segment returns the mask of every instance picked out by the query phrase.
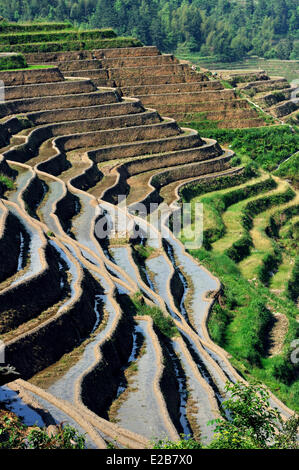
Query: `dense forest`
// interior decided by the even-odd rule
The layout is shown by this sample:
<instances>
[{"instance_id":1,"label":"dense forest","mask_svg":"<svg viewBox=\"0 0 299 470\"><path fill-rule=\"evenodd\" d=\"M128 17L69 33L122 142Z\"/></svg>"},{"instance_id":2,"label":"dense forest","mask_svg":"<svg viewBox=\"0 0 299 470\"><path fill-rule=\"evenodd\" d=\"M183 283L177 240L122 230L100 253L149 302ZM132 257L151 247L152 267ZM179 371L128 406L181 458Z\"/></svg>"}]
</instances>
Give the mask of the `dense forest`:
<instances>
[{"instance_id":1,"label":"dense forest","mask_svg":"<svg viewBox=\"0 0 299 470\"><path fill-rule=\"evenodd\" d=\"M178 49L186 51L198 51L204 56L214 56L226 61L238 60L249 54L267 58L292 59L299 59L299 9L298 0L51 0L0 0L0 14L6 19L16 21L26 21L34 19L59 20L70 20L79 26L96 28L110 26L123 35L134 35L146 44L155 44L163 51L174 51Z\"/></svg>"}]
</instances>

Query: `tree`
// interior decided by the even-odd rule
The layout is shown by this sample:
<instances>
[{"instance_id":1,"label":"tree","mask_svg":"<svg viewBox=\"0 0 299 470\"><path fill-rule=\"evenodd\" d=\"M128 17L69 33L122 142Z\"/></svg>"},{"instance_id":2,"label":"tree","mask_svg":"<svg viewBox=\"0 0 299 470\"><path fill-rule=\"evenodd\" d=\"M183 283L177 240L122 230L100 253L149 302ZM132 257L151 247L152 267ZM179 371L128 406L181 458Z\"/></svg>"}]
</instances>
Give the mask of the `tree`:
<instances>
[{"instance_id":1,"label":"tree","mask_svg":"<svg viewBox=\"0 0 299 470\"><path fill-rule=\"evenodd\" d=\"M215 432L215 438L209 446L211 448L226 448L243 449L247 448L268 449L298 449L297 434L299 423L299 417L295 414L285 422L277 409L270 406L270 399L269 394L265 387L256 382L248 385L241 382L234 383L226 383L226 391L231 398L223 402L223 408L228 411L231 417L229 421L223 419L215 420L216 425Z\"/></svg>"},{"instance_id":2,"label":"tree","mask_svg":"<svg viewBox=\"0 0 299 470\"><path fill-rule=\"evenodd\" d=\"M193 438L185 439L174 442L167 440L159 440L153 443L153 449L198 449L202 448L221 449L299 449L297 435L299 424L299 417L295 414L287 420L284 420L278 410L270 406L269 394L265 387L256 382L251 384L245 384L242 382L232 383L228 381L225 388L229 398L221 404L231 419L217 419L208 424L216 424L214 438L208 446L204 446Z\"/></svg>"},{"instance_id":3,"label":"tree","mask_svg":"<svg viewBox=\"0 0 299 470\"><path fill-rule=\"evenodd\" d=\"M292 50L293 46L292 42L288 39L283 39L279 41L276 47L276 50L277 56L279 59L286 60L290 58L290 54Z\"/></svg>"},{"instance_id":4,"label":"tree","mask_svg":"<svg viewBox=\"0 0 299 470\"><path fill-rule=\"evenodd\" d=\"M299 42L294 42L293 48L292 52L290 56L290 59L294 60L298 60L299 58Z\"/></svg>"}]
</instances>

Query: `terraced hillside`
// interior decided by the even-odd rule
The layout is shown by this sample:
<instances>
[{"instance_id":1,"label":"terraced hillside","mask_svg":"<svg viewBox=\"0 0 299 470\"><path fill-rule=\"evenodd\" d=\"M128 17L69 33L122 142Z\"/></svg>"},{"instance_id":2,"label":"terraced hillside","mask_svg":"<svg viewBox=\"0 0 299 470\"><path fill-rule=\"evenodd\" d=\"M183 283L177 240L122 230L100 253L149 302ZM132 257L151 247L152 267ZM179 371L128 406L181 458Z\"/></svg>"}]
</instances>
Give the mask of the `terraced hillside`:
<instances>
[{"instance_id":1,"label":"terraced hillside","mask_svg":"<svg viewBox=\"0 0 299 470\"><path fill-rule=\"evenodd\" d=\"M208 443L213 437L208 421L221 415L226 381L244 380L230 364L230 356L211 340L206 323L213 302L220 293L220 282L197 262L168 228L169 211L163 210L163 200L175 212L179 185L196 179L207 184L219 178L243 178L243 167L229 168L233 152L221 148L215 140L202 138L192 129L180 128L174 119L162 117L156 110L145 107L138 97L122 97L118 89L102 87L115 77L100 61L125 57L133 67L120 66L124 80L136 80L134 61L153 56L158 63L163 60L155 48L129 48L75 52L57 53L33 56L38 60L57 66L40 70L26 70L0 73L5 85L6 100L0 103L1 148L0 163L0 248L3 262L0 271L0 338L5 344L5 360L19 371L21 378L2 391L7 396L17 390L26 402L40 410L47 409L54 420L68 422L87 434L88 447L105 448L111 441L118 447L143 448L150 446L150 439L165 437L176 440L182 432ZM173 65L145 66L144 78L155 72L158 81L167 72L185 71L186 84L191 74L173 60ZM139 202L148 207L151 202L157 202L162 213L161 224L141 217ZM293 412L272 394L272 403L287 417ZM293 194L285 187L279 188L285 205L293 199ZM127 207L118 200L118 195L127 195ZM116 219L118 232L111 230Z\"/></svg>"},{"instance_id":2,"label":"terraced hillside","mask_svg":"<svg viewBox=\"0 0 299 470\"><path fill-rule=\"evenodd\" d=\"M205 264L216 275L221 279L223 287L221 298L211 313L208 328L212 338L232 355L232 363L247 376L250 373L270 386L292 407L296 407L298 403L298 370L289 357L292 351L291 343L298 337L298 292L294 287L298 274L298 266L296 262L298 255L298 239L295 228L298 216L298 192L287 181L262 171L243 177L220 178L212 187L201 183L190 183L182 187L181 194L185 201L204 203L204 240L202 249L190 250L194 257Z\"/></svg>"},{"instance_id":3,"label":"terraced hillside","mask_svg":"<svg viewBox=\"0 0 299 470\"><path fill-rule=\"evenodd\" d=\"M66 76L89 76L99 86L115 87L124 96L133 96L141 100L144 105L156 108L161 115L171 117L179 121L198 119L212 122L215 127L223 128L246 127L256 127L265 125L264 119L250 105L246 99L239 98L234 90L225 88L221 80L212 79L207 73L192 71L188 64L182 64L171 54L161 54L156 47L144 47L140 48L128 49L123 48L113 50L107 49L93 52L81 51L80 56L74 53L70 54L59 53L29 54L25 55L30 64L43 63L56 64Z\"/></svg>"},{"instance_id":4,"label":"terraced hillside","mask_svg":"<svg viewBox=\"0 0 299 470\"><path fill-rule=\"evenodd\" d=\"M194 428L209 434L206 425L207 421L217 415L226 376L216 361L205 351L199 338L174 302L171 287L177 273L163 247L163 238L160 233L145 242L152 255L141 270L135 242L98 240L94 232L97 220L115 210L112 187L124 188L132 203L147 198L154 189L146 185L134 192L133 178L141 172L145 179L168 168L169 181L180 180L178 168L189 177L228 171L231 152L223 152L214 140L204 141L194 131L179 128L173 119L162 119L156 111L144 108L138 99L122 99L116 91L97 88L89 79L75 78L65 80L58 68L49 68L42 72L34 70L2 73L6 88L6 101L1 104L2 155L1 248L3 258L9 252L7 263L1 268L1 339L6 343L6 360L20 372L22 379L30 379L30 383L19 381L16 386L28 392L58 418L67 415L86 431L96 446L104 447L107 440L117 438L119 445L146 446L149 438L164 435L175 439L181 431L192 432L184 411L180 411L181 398L178 384L183 383L187 388L185 367L195 371L189 385L199 383L201 391L194 391L194 400L201 397L201 408L193 413ZM143 418L143 425L131 418L132 409L126 375L131 363L137 364L133 384L137 384L141 399L135 415ZM196 276L206 276L212 288L217 289L217 283L198 267ZM188 264L189 259L173 239L173 249ZM122 426L107 422L110 413ZM121 407L114 404L122 395L123 387L126 395L121 400ZM161 268L165 276L162 284L156 277L162 274ZM202 301L203 314L210 302ZM176 350L182 351L182 360L177 355ZM180 280L179 287L182 292L184 284Z\"/></svg>"},{"instance_id":5,"label":"terraced hillside","mask_svg":"<svg viewBox=\"0 0 299 470\"><path fill-rule=\"evenodd\" d=\"M125 47L129 47L141 45L140 41L134 38L128 37L118 37L112 29L92 30L75 29L71 23L43 23L31 24L9 23L3 20L0 25L0 53L6 53L15 52L28 53L35 52L81 50L97 48Z\"/></svg>"},{"instance_id":6,"label":"terraced hillside","mask_svg":"<svg viewBox=\"0 0 299 470\"><path fill-rule=\"evenodd\" d=\"M299 106L296 99L297 87L296 80L290 83L283 77L275 76L270 76L263 71L229 70L217 70L216 74L232 86L237 87L243 97L247 97L250 101L254 102L257 106L271 116L279 121L284 121L296 114Z\"/></svg>"}]
</instances>

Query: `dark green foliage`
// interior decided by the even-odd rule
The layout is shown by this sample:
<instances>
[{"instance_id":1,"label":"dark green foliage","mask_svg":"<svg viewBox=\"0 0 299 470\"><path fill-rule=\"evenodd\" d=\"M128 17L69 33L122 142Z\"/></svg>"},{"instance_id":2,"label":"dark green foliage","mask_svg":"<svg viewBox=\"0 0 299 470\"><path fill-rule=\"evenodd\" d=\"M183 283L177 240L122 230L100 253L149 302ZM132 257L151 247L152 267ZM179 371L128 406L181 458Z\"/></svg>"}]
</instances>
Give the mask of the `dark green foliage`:
<instances>
[{"instance_id":1,"label":"dark green foliage","mask_svg":"<svg viewBox=\"0 0 299 470\"><path fill-rule=\"evenodd\" d=\"M70 41L82 40L109 39L117 37L113 30L106 30L75 31L74 30L60 31L55 31L23 33L7 34L0 34L0 44L7 44L11 45L20 44L32 43L51 42L67 40Z\"/></svg>"},{"instance_id":2,"label":"dark green foliage","mask_svg":"<svg viewBox=\"0 0 299 470\"><path fill-rule=\"evenodd\" d=\"M231 258L231 259L237 263L244 259L245 258L250 255L251 248L253 245L252 240L249 234L250 233L245 233L238 241L234 242L232 246L228 249L226 250L225 254Z\"/></svg>"},{"instance_id":3,"label":"dark green foliage","mask_svg":"<svg viewBox=\"0 0 299 470\"><path fill-rule=\"evenodd\" d=\"M230 412L231 420L228 421L223 419L214 420L216 424L215 431L215 437L208 448L219 449L298 449L297 433L299 422L299 418L295 415L284 421L282 416L277 409L271 408L270 401L270 396L266 388L258 383L251 383L248 385L238 381L237 384L227 383L226 390L231 397L224 401L223 407Z\"/></svg>"},{"instance_id":4,"label":"dark green foliage","mask_svg":"<svg viewBox=\"0 0 299 470\"><path fill-rule=\"evenodd\" d=\"M234 346L236 356L247 360L252 365L260 365L260 361L265 351L265 334L268 326L271 320L271 314L261 299L254 299L248 309L246 309L238 319L238 335L243 338L241 345L237 340Z\"/></svg>"},{"instance_id":5,"label":"dark green foliage","mask_svg":"<svg viewBox=\"0 0 299 470\"><path fill-rule=\"evenodd\" d=\"M299 297L299 256L297 256L295 260L294 267L292 273L291 278L288 282L287 291L290 298L296 303Z\"/></svg>"},{"instance_id":6,"label":"dark green foliage","mask_svg":"<svg viewBox=\"0 0 299 470\"><path fill-rule=\"evenodd\" d=\"M156 449L201 449L202 445L192 438L188 439L184 439L184 435L181 435L182 439L178 441L163 440L163 439L153 442L151 448Z\"/></svg>"},{"instance_id":7,"label":"dark green foliage","mask_svg":"<svg viewBox=\"0 0 299 470\"><path fill-rule=\"evenodd\" d=\"M214 420L207 424L214 425L214 437L211 443L207 446L202 446L196 442L193 438L178 441L160 440L152 443L154 449L198 449L202 448L217 449L298 449L297 435L299 423L299 418L295 414L285 421L280 412L276 409L271 407L269 393L265 387L257 382L246 384L242 382L238 382L234 384L227 382L226 387L226 391L229 398L222 403L223 408L228 411L231 418L230 420L220 419Z\"/></svg>"},{"instance_id":8,"label":"dark green foliage","mask_svg":"<svg viewBox=\"0 0 299 470\"><path fill-rule=\"evenodd\" d=\"M27 64L25 58L20 54L13 54L15 55L1 56L0 59L0 69L1 71L6 70L23 69L27 67Z\"/></svg>"},{"instance_id":9,"label":"dark green foliage","mask_svg":"<svg viewBox=\"0 0 299 470\"><path fill-rule=\"evenodd\" d=\"M218 303L214 305L213 313L209 321L208 326L208 330L210 335L216 343L221 346L225 346L225 336L226 328L230 320L229 310L222 308Z\"/></svg>"},{"instance_id":10,"label":"dark green foliage","mask_svg":"<svg viewBox=\"0 0 299 470\"><path fill-rule=\"evenodd\" d=\"M289 188L283 193L262 197L253 201L248 202L243 212L244 214L243 224L245 228L252 228L251 218L260 213L263 212L271 207L285 203L289 201L294 198L296 194L291 187L287 187Z\"/></svg>"},{"instance_id":11,"label":"dark green foliage","mask_svg":"<svg viewBox=\"0 0 299 470\"><path fill-rule=\"evenodd\" d=\"M215 191L226 188L243 184L251 178L257 175L257 171L251 166L247 166L242 173L234 175L225 176L204 182L196 183L190 183L184 186L180 189L179 193L182 198L184 202L190 202L193 197L199 196L206 193Z\"/></svg>"},{"instance_id":12,"label":"dark green foliage","mask_svg":"<svg viewBox=\"0 0 299 470\"><path fill-rule=\"evenodd\" d=\"M13 189L14 185L14 183L12 179L7 176L0 173L0 195L4 193L6 190Z\"/></svg>"},{"instance_id":13,"label":"dark green foliage","mask_svg":"<svg viewBox=\"0 0 299 470\"><path fill-rule=\"evenodd\" d=\"M198 130L203 137L212 138L216 139L221 144L230 144L230 147L240 155L247 155L256 163L263 168L270 171L275 170L278 165L289 156L298 151L299 145L299 133L294 131L287 125L245 129L201 129L201 122L189 122L188 126ZM282 165L277 173L281 176L286 176L291 175L298 178L298 166L299 156L297 155Z\"/></svg>"},{"instance_id":14,"label":"dark green foliage","mask_svg":"<svg viewBox=\"0 0 299 470\"><path fill-rule=\"evenodd\" d=\"M61 424L56 426L57 434L50 437L45 430L37 427L29 427L23 424L20 419L11 415L7 416L2 410L0 424L0 449L85 449L85 440L84 436L79 434L76 430L67 424L64 426Z\"/></svg>"},{"instance_id":15,"label":"dark green foliage","mask_svg":"<svg viewBox=\"0 0 299 470\"><path fill-rule=\"evenodd\" d=\"M258 277L264 285L269 285L269 284L271 277L271 273L274 273L282 262L282 251L276 243L274 249L273 253L267 253L264 257L262 261L262 265L258 267Z\"/></svg>"},{"instance_id":16,"label":"dark green foliage","mask_svg":"<svg viewBox=\"0 0 299 470\"><path fill-rule=\"evenodd\" d=\"M282 356L278 356L274 358L273 357L272 372L273 376L278 380L284 384L288 386L296 379L296 375L298 375L299 370L298 363L296 367L291 361L290 356L290 351L286 351L288 352ZM298 337L298 331L297 334Z\"/></svg>"},{"instance_id":17,"label":"dark green foliage","mask_svg":"<svg viewBox=\"0 0 299 470\"><path fill-rule=\"evenodd\" d=\"M88 50L106 48L135 47L142 46L142 43L138 39L127 37L116 37L118 38L106 39L83 40L77 41L73 40L69 41L51 42L28 44L4 45L0 47L1 52L7 52L14 51L26 53L45 52Z\"/></svg>"},{"instance_id":18,"label":"dark green foliage","mask_svg":"<svg viewBox=\"0 0 299 470\"><path fill-rule=\"evenodd\" d=\"M178 48L184 51L199 51L204 55L212 55L227 61L239 60L248 53L265 57L295 58L298 51L298 33L299 15L295 0L257 0L248 9L248 2L230 2L222 0L78 0L54 0L50 2L43 0L15 0L11 2L0 0L0 13L10 21L25 21L43 18L49 21L59 21L69 20L92 28L105 27L113 27L121 35L133 34L146 44L154 44L165 51L172 51Z\"/></svg>"},{"instance_id":19,"label":"dark green foliage","mask_svg":"<svg viewBox=\"0 0 299 470\"><path fill-rule=\"evenodd\" d=\"M295 192L289 187L284 193L267 196L256 199L253 201L248 202L242 212L242 224L245 230L244 235L229 248L226 252L227 255L236 262L239 262L250 254L251 247L253 246L251 237L249 231L253 225L253 217L271 207L290 201L295 196ZM276 261L271 257L263 261L269 264L276 264ZM265 273L263 271L259 273L262 278L265 278Z\"/></svg>"},{"instance_id":20,"label":"dark green foliage","mask_svg":"<svg viewBox=\"0 0 299 470\"><path fill-rule=\"evenodd\" d=\"M283 162L275 172L276 175L286 178L291 179L293 183L297 186L299 185L299 152L297 152L297 153L287 160L288 161Z\"/></svg>"},{"instance_id":21,"label":"dark green foliage","mask_svg":"<svg viewBox=\"0 0 299 470\"><path fill-rule=\"evenodd\" d=\"M270 217L269 224L267 228L266 227L266 232L268 236L274 238L278 238L279 236L279 231L282 226L289 220L293 217L299 215L299 205L294 205L287 207L285 210L281 211L280 210Z\"/></svg>"},{"instance_id":22,"label":"dark green foliage","mask_svg":"<svg viewBox=\"0 0 299 470\"><path fill-rule=\"evenodd\" d=\"M23 32L46 31L54 31L65 30L69 28L71 29L74 26L70 22L58 23L45 23L47 22L39 23L32 23L24 24L18 23L0 22L0 33L10 33Z\"/></svg>"},{"instance_id":23,"label":"dark green foliage","mask_svg":"<svg viewBox=\"0 0 299 470\"><path fill-rule=\"evenodd\" d=\"M277 186L276 182L271 178L262 181L242 188L236 189L226 193L217 195L203 197L201 202L209 206L215 214L219 222L217 227L205 230L203 235L205 248L209 249L210 245L225 234L225 227L222 221L221 214L230 206L249 197L260 193L269 191ZM247 233L239 242L236 242L233 247L227 254L236 262L240 261L243 257L248 255L250 251L251 240ZM226 177L224 178L220 178L218 182L219 186L218 189L222 189L225 188ZM206 185L203 183L201 188L201 184L197 184L197 188L199 195ZM234 181L231 181L230 187L234 185ZM225 185L221 186L221 181L223 180L224 184ZM240 181L236 178L236 181L239 185ZM241 258L238 253L243 253Z\"/></svg>"}]
</instances>

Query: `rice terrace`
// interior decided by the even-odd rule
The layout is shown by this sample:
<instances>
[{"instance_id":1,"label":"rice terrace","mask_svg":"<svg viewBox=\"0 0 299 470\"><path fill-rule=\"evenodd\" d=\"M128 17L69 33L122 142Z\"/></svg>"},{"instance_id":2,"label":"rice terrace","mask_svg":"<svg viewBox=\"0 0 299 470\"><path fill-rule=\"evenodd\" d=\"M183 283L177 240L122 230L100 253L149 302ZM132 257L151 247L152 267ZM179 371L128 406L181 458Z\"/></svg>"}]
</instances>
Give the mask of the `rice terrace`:
<instances>
[{"instance_id":1,"label":"rice terrace","mask_svg":"<svg viewBox=\"0 0 299 470\"><path fill-rule=\"evenodd\" d=\"M0 449L202 449L298 449L299 375L299 95L298 6L287 15L285 31L264 21L264 28L276 29L257 60L257 38L240 57L232 39L229 51L219 52L206 31L213 27L219 36L220 25L212 20L223 4L232 5L222 12L224 20L239 1L211 1L208 13L200 1L169 1L173 22L184 16L186 36L173 45L164 30L166 9L158 12L161 23L160 37L152 23L149 36L122 20L121 2L86 1L84 20L80 2L55 0L51 15L42 1L37 14L27 13L24 6L13 13L5 0L0 0L0 281ZM156 11L144 9L144 30ZM263 2L244 2L244 10L252 5L252 16ZM191 27L191 17L201 25L200 39ZM248 66L242 65L253 50ZM275 5L286 1L270 0Z\"/></svg>"}]
</instances>

